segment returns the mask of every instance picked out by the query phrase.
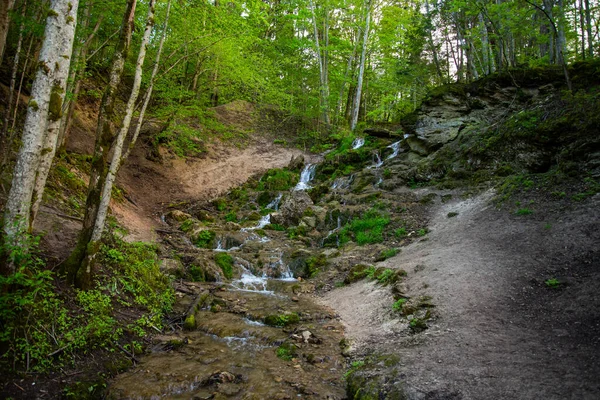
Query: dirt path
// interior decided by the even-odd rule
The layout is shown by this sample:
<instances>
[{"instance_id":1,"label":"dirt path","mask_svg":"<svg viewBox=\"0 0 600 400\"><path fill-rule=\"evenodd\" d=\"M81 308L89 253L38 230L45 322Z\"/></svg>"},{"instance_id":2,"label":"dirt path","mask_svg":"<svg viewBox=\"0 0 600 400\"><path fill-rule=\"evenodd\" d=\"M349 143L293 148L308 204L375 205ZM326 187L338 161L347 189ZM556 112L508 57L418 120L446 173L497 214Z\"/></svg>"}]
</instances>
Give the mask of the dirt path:
<instances>
[{"instance_id":1,"label":"dirt path","mask_svg":"<svg viewBox=\"0 0 600 400\"><path fill-rule=\"evenodd\" d=\"M519 216L497 209L489 203L493 193L489 192L471 199L451 202L434 207L428 240L416 242L404 249L401 254L380 264L392 268L402 268L408 272L406 283L408 296L431 295L436 306L436 317L423 334L409 335L406 325L391 312L392 297L389 290L365 281L327 293L322 301L338 312L350 338L354 340L354 356L359 358L374 353L399 355L400 363L392 374L399 381L403 381L409 398L420 399L597 399L600 395L600 297L596 294L600 275L600 234L598 230L600 195L574 208ZM565 283L558 289L549 289L543 281L554 277ZM458 217L448 218L448 212L459 212Z\"/></svg>"}]
</instances>

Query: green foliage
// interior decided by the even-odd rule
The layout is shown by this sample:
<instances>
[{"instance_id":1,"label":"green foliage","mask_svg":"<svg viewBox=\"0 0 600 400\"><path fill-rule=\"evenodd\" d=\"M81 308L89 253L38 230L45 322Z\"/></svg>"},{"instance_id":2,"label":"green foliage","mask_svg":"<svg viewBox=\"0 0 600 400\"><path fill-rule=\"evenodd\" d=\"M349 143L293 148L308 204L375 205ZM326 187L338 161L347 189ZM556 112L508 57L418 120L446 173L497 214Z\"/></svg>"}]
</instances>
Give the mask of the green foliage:
<instances>
[{"instance_id":1,"label":"green foliage","mask_svg":"<svg viewBox=\"0 0 600 400\"><path fill-rule=\"evenodd\" d=\"M375 243L379 243L383 241L383 232L385 227L390 223L390 219L379 210L371 209L366 212L362 218L352 220L340 230L340 243L343 244L349 241L352 236L358 245L362 245Z\"/></svg>"},{"instance_id":2,"label":"green foliage","mask_svg":"<svg viewBox=\"0 0 600 400\"><path fill-rule=\"evenodd\" d=\"M283 226L279 224L269 224L265 226L266 231L267 230L284 231L286 231L286 228Z\"/></svg>"},{"instance_id":3,"label":"green foliage","mask_svg":"<svg viewBox=\"0 0 600 400\"><path fill-rule=\"evenodd\" d=\"M383 261L396 255L399 253L399 250L395 248L391 248L383 250L382 250L378 256L377 255L376 261Z\"/></svg>"},{"instance_id":4,"label":"green foliage","mask_svg":"<svg viewBox=\"0 0 600 400\"><path fill-rule=\"evenodd\" d=\"M306 227L303 226L299 227L293 227L287 228L287 234L289 239L295 239L301 236L306 236L307 232Z\"/></svg>"},{"instance_id":5,"label":"green foliage","mask_svg":"<svg viewBox=\"0 0 600 400\"><path fill-rule=\"evenodd\" d=\"M289 325L299 323L300 319L297 313L291 312L289 313L278 314L272 315L268 315L265 319L265 324L270 326L279 327L284 327Z\"/></svg>"},{"instance_id":6,"label":"green foliage","mask_svg":"<svg viewBox=\"0 0 600 400\"><path fill-rule=\"evenodd\" d=\"M425 228L420 228L422 229L417 230L417 235L421 237L426 235L428 232L429 231Z\"/></svg>"},{"instance_id":7,"label":"green foliage","mask_svg":"<svg viewBox=\"0 0 600 400\"><path fill-rule=\"evenodd\" d=\"M362 360L357 360L359 361L352 361L349 369L344 375L345 380L346 379L352 374L365 366L365 362Z\"/></svg>"},{"instance_id":8,"label":"green foliage","mask_svg":"<svg viewBox=\"0 0 600 400\"><path fill-rule=\"evenodd\" d=\"M315 276L324 268L329 264L325 255L322 253L317 255L309 257L306 261L305 275L311 278Z\"/></svg>"},{"instance_id":9,"label":"green foliage","mask_svg":"<svg viewBox=\"0 0 600 400\"><path fill-rule=\"evenodd\" d=\"M406 298L401 298L399 299L393 303L392 308L394 311L398 312L402 312L402 309L403 305L409 300Z\"/></svg>"},{"instance_id":10,"label":"green foliage","mask_svg":"<svg viewBox=\"0 0 600 400\"><path fill-rule=\"evenodd\" d=\"M235 211L231 211L225 215L225 220L229 222L237 222L238 220L237 213L236 215Z\"/></svg>"},{"instance_id":11,"label":"green foliage","mask_svg":"<svg viewBox=\"0 0 600 400\"><path fill-rule=\"evenodd\" d=\"M196 323L195 316L192 312L192 314L188 315L185 320L183 326L185 330L194 330L196 327Z\"/></svg>"},{"instance_id":12,"label":"green foliage","mask_svg":"<svg viewBox=\"0 0 600 400\"><path fill-rule=\"evenodd\" d=\"M193 282L204 282L206 279L205 271L203 270L205 269L200 266L194 265L189 268L189 273Z\"/></svg>"},{"instance_id":13,"label":"green foliage","mask_svg":"<svg viewBox=\"0 0 600 400\"><path fill-rule=\"evenodd\" d=\"M452 218L457 216L458 214L458 212L449 212L447 215L448 218Z\"/></svg>"},{"instance_id":14,"label":"green foliage","mask_svg":"<svg viewBox=\"0 0 600 400\"><path fill-rule=\"evenodd\" d=\"M397 228L394 232L395 237L400 238L407 236L408 233L406 228L402 227L401 228Z\"/></svg>"},{"instance_id":15,"label":"green foliage","mask_svg":"<svg viewBox=\"0 0 600 400\"><path fill-rule=\"evenodd\" d=\"M283 191L288 190L296 185L299 178L299 176L297 173L283 169L271 169L264 174L260 180L257 189L260 191L266 190L275 191Z\"/></svg>"},{"instance_id":16,"label":"green foliage","mask_svg":"<svg viewBox=\"0 0 600 400\"><path fill-rule=\"evenodd\" d=\"M217 264L221 269L226 279L231 279L233 276L233 268L234 260L232 256L227 253L220 252L214 255L214 259Z\"/></svg>"},{"instance_id":17,"label":"green foliage","mask_svg":"<svg viewBox=\"0 0 600 400\"><path fill-rule=\"evenodd\" d=\"M584 191L583 191L572 196L573 201L581 201L589 197L591 197L600 192L600 183L591 178L585 178L584 181Z\"/></svg>"},{"instance_id":18,"label":"green foliage","mask_svg":"<svg viewBox=\"0 0 600 400\"><path fill-rule=\"evenodd\" d=\"M219 211L225 211L227 208L227 202L225 199L221 198L214 200L213 204L217 209Z\"/></svg>"},{"instance_id":19,"label":"green foliage","mask_svg":"<svg viewBox=\"0 0 600 400\"><path fill-rule=\"evenodd\" d=\"M171 308L174 301L174 293L167 278L160 272L155 247L141 243L127 243L113 237L111 247L103 245L97 258L105 272L92 290L75 292L73 298L69 298L70 292L56 290L55 274L51 271L44 269L44 263L36 254L38 239L24 235L21 245L11 249L5 244L2 250L18 262L19 267L15 273L9 276L0 276L0 285L3 289L0 299L0 343L9 350L3 356L13 358L15 363L33 371L44 371L70 362L76 352L85 352L98 347L111 347L127 331L136 336L144 336L146 327L152 326L158 329L162 326L162 318ZM137 309L142 311L141 317L131 325L120 322L113 316L115 302L126 305L133 303ZM23 252L24 248L29 248L30 252Z\"/></svg>"},{"instance_id":20,"label":"green foliage","mask_svg":"<svg viewBox=\"0 0 600 400\"><path fill-rule=\"evenodd\" d=\"M204 248L211 248L213 242L216 235L214 231L210 230L201 230L196 236L194 239L194 243L197 247Z\"/></svg>"},{"instance_id":21,"label":"green foliage","mask_svg":"<svg viewBox=\"0 0 600 400\"><path fill-rule=\"evenodd\" d=\"M561 283L558 279L554 278L552 278L545 281L546 286L550 288L556 288L560 287Z\"/></svg>"},{"instance_id":22,"label":"green foliage","mask_svg":"<svg viewBox=\"0 0 600 400\"><path fill-rule=\"evenodd\" d=\"M192 218L185 220L181 225L179 229L184 232L189 232L192 228L195 222Z\"/></svg>"},{"instance_id":23,"label":"green foliage","mask_svg":"<svg viewBox=\"0 0 600 400\"><path fill-rule=\"evenodd\" d=\"M291 361L297 354L296 347L293 343L285 342L279 346L276 351L276 353L277 357L283 360L287 361Z\"/></svg>"}]
</instances>

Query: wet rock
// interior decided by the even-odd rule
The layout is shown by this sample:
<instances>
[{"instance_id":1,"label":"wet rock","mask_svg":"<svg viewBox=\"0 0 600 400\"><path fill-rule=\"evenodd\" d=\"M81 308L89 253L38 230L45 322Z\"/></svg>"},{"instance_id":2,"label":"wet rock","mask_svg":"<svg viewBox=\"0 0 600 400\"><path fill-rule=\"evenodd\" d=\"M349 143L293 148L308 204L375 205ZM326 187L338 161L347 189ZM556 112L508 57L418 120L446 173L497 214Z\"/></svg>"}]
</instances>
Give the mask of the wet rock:
<instances>
[{"instance_id":1,"label":"wet rock","mask_svg":"<svg viewBox=\"0 0 600 400\"><path fill-rule=\"evenodd\" d=\"M305 226L314 229L317 225L317 221L316 217L312 216L307 216L303 217L300 223L301 226Z\"/></svg>"},{"instance_id":2,"label":"wet rock","mask_svg":"<svg viewBox=\"0 0 600 400\"><path fill-rule=\"evenodd\" d=\"M193 217L190 214L183 212L179 210L172 210L174 211L170 211L167 215L167 221L171 223L176 222L181 223Z\"/></svg>"},{"instance_id":3,"label":"wet rock","mask_svg":"<svg viewBox=\"0 0 600 400\"><path fill-rule=\"evenodd\" d=\"M307 208L313 205L313 202L308 194L304 191L292 191L285 199L276 217L273 213L271 216L271 221L277 223L286 226L298 225L299 222Z\"/></svg>"},{"instance_id":4,"label":"wet rock","mask_svg":"<svg viewBox=\"0 0 600 400\"><path fill-rule=\"evenodd\" d=\"M242 227L238 224L234 222L230 221L227 221L224 226L225 230L230 231L239 231L241 228Z\"/></svg>"},{"instance_id":5,"label":"wet rock","mask_svg":"<svg viewBox=\"0 0 600 400\"><path fill-rule=\"evenodd\" d=\"M182 262L178 260L172 259L162 259L160 262L160 270L164 273L170 275L178 276L182 276L184 272L184 267Z\"/></svg>"},{"instance_id":6,"label":"wet rock","mask_svg":"<svg viewBox=\"0 0 600 400\"><path fill-rule=\"evenodd\" d=\"M298 171L302 169L305 163L305 160L303 155L293 156L290 162L287 168L293 171Z\"/></svg>"}]
</instances>

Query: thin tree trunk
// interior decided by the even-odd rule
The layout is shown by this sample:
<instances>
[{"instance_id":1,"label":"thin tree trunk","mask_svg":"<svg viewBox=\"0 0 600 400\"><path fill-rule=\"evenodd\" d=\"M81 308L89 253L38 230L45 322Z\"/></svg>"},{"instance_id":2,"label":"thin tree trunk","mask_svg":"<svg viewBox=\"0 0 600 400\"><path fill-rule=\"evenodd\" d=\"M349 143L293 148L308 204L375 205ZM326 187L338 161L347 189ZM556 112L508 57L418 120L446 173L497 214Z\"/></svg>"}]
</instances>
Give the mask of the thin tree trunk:
<instances>
[{"instance_id":1,"label":"thin tree trunk","mask_svg":"<svg viewBox=\"0 0 600 400\"><path fill-rule=\"evenodd\" d=\"M313 0L310 0L310 6L312 18L315 46L319 66L320 84L320 99L323 122L328 125L330 124L328 108L328 86L325 63L320 45L318 29L315 11L315 6Z\"/></svg>"},{"instance_id":2,"label":"thin tree trunk","mask_svg":"<svg viewBox=\"0 0 600 400\"><path fill-rule=\"evenodd\" d=\"M365 0L366 13L365 18L365 28L363 38L363 46L361 54L361 60L360 62L358 79L355 97L354 105L352 113L351 131L355 130L358 120L358 116L360 107L361 99L361 95L365 65L368 42L369 33L370 25L370 12L371 0Z\"/></svg>"},{"instance_id":3,"label":"thin tree trunk","mask_svg":"<svg viewBox=\"0 0 600 400\"><path fill-rule=\"evenodd\" d=\"M444 81L443 73L442 73L438 56L433 39L433 36L430 28L428 27L432 26L429 7L429 1L427 0L425 2L426 12L426 16L428 20L427 37L428 42L432 55L438 76L440 78L440 82Z\"/></svg>"},{"instance_id":4,"label":"thin tree trunk","mask_svg":"<svg viewBox=\"0 0 600 400\"><path fill-rule=\"evenodd\" d=\"M121 164L128 158L137 141L143 123L146 110L152 95L153 87L158 70L163 47L166 37L168 25L171 4L171 0L169 0L167 6L166 14L162 36L159 44L153 69L148 87L144 97L143 104L141 109L133 136L125 154L120 160Z\"/></svg>"},{"instance_id":5,"label":"thin tree trunk","mask_svg":"<svg viewBox=\"0 0 600 400\"><path fill-rule=\"evenodd\" d=\"M125 63L129 51L134 22L135 9L137 0L128 0L121 27L119 40L115 51L109 76L109 82L105 90L99 111L98 122L96 130L96 140L89 183L83 227L79 235L76 247L68 258L63 264L63 271L67 272L69 281L75 283L80 287L90 287L92 276L90 265L82 266L88 251L93 252L97 250L88 246L90 242L99 207L100 198L106 177L109 152L114 141L115 136L110 125L115 118L115 102Z\"/></svg>"},{"instance_id":6,"label":"thin tree trunk","mask_svg":"<svg viewBox=\"0 0 600 400\"><path fill-rule=\"evenodd\" d=\"M82 79L83 79L86 67L86 60L90 45L99 29L102 19L100 16L93 30L82 44L75 50L71 69L69 77L70 86L66 92L71 92L71 95L65 103L59 131L58 146L59 151L64 150L71 130L76 103L80 92ZM82 24L83 29L87 29L89 24L91 8L88 1L85 12L85 20Z\"/></svg>"},{"instance_id":7,"label":"thin tree trunk","mask_svg":"<svg viewBox=\"0 0 600 400\"><path fill-rule=\"evenodd\" d=\"M346 85L348 82L348 77L352 68L356 54L358 43L358 32L355 36L355 40L354 45L352 52L349 57L344 75L344 79L341 86L336 109L336 118L339 122L341 120L342 108L342 104Z\"/></svg>"},{"instance_id":8,"label":"thin tree trunk","mask_svg":"<svg viewBox=\"0 0 600 400\"><path fill-rule=\"evenodd\" d=\"M592 26L591 13L590 7L589 0L585 0L585 11L586 25L588 41L588 53L589 57L594 57L593 44Z\"/></svg>"},{"instance_id":9,"label":"thin tree trunk","mask_svg":"<svg viewBox=\"0 0 600 400\"><path fill-rule=\"evenodd\" d=\"M11 113L12 115L12 106L14 93L15 89L21 50L23 41L24 33L24 24L22 21L19 28L19 37L17 42L17 46L15 54L13 61L13 66L11 76L9 91L9 96L8 101L5 108L5 112L3 125L2 132L2 136L6 137L8 133L8 129ZM23 21L24 19L26 7L26 0L22 6L22 10L21 17ZM2 60L0 57L0 64Z\"/></svg>"},{"instance_id":10,"label":"thin tree trunk","mask_svg":"<svg viewBox=\"0 0 600 400\"><path fill-rule=\"evenodd\" d=\"M30 226L30 215L36 176L45 143L44 139L48 123L60 118L60 113L64 91L64 86L71 54L77 15L78 0L54 0L51 4L51 11L47 19L43 43L38 63L38 71L33 85L26 118L22 136L22 145L19 152L13 176L12 184L5 210L4 224L5 242L10 245L16 245L22 243L22 235ZM10 261L13 273L15 267L14 263Z\"/></svg>"},{"instance_id":11,"label":"thin tree trunk","mask_svg":"<svg viewBox=\"0 0 600 400\"><path fill-rule=\"evenodd\" d=\"M2 63L6 42L6 41L10 23L10 12L14 6L15 0L0 0L0 66Z\"/></svg>"},{"instance_id":12,"label":"thin tree trunk","mask_svg":"<svg viewBox=\"0 0 600 400\"><path fill-rule=\"evenodd\" d=\"M113 186L116 176L121 164L121 158L124 141L128 133L136 103L139 94L142 78L143 66L145 59L147 47L152 29L154 24L155 0L149 0L146 26L137 60L135 73L132 90L126 107L126 111L121 128L118 134L116 144L114 148L110 166L104 185L100 199L98 212L91 238L91 242L92 248L96 248L95 243L100 241L102 235L110 201ZM92 260L88 261L88 269L93 262L94 252L88 255Z\"/></svg>"}]
</instances>

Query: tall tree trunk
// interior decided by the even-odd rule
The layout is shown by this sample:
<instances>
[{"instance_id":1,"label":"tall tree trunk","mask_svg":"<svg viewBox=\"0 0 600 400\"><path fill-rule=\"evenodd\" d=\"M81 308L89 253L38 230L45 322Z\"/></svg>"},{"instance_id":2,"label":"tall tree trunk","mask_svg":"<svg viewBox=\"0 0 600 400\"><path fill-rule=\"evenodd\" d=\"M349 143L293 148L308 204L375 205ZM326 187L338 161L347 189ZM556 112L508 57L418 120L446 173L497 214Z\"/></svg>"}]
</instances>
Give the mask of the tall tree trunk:
<instances>
[{"instance_id":1,"label":"tall tree trunk","mask_svg":"<svg viewBox=\"0 0 600 400\"><path fill-rule=\"evenodd\" d=\"M588 53L589 57L594 57L593 44L592 26L591 13L590 7L589 0L585 0L585 12L586 24L588 43Z\"/></svg>"},{"instance_id":2,"label":"tall tree trunk","mask_svg":"<svg viewBox=\"0 0 600 400\"><path fill-rule=\"evenodd\" d=\"M115 51L109 76L109 82L105 90L100 107L96 132L96 140L92 162L83 226L78 238L78 243L69 257L63 264L63 271L68 272L68 280L82 287L89 287L92 277L91 270L82 265L88 251L93 252L97 250L88 246L90 242L99 207L100 198L106 177L109 152L114 141L115 137L110 124L115 118L115 102L130 44L134 23L135 8L137 0L128 0L121 27L119 40Z\"/></svg>"},{"instance_id":3,"label":"tall tree trunk","mask_svg":"<svg viewBox=\"0 0 600 400\"><path fill-rule=\"evenodd\" d=\"M342 118L342 105L346 86L349 80L349 75L352 69L354 61L356 54L358 43L358 31L355 36L355 39L353 49L350 55L349 55L344 75L344 79L341 84L336 111L336 118L339 124Z\"/></svg>"},{"instance_id":4,"label":"tall tree trunk","mask_svg":"<svg viewBox=\"0 0 600 400\"><path fill-rule=\"evenodd\" d=\"M41 153L52 149L46 149L45 135L48 124L60 119L60 115L64 93L64 86L68 72L76 23L78 0L54 0L51 4L51 11L47 19L43 43L38 62L38 71L33 85L26 118L22 136L22 145L19 152L13 176L12 184L5 210L4 224L5 242L10 245L17 245L20 241L20 237L30 226L30 215L34 192L36 173L40 164ZM10 264L14 272L14 265L11 260Z\"/></svg>"},{"instance_id":5,"label":"tall tree trunk","mask_svg":"<svg viewBox=\"0 0 600 400\"><path fill-rule=\"evenodd\" d=\"M328 106L329 98L328 81L325 62L319 40L319 35L314 2L310 0L310 5L314 35L316 53L319 66L320 84L320 99L323 122L328 125L330 124Z\"/></svg>"},{"instance_id":6,"label":"tall tree trunk","mask_svg":"<svg viewBox=\"0 0 600 400\"><path fill-rule=\"evenodd\" d=\"M130 126L141 85L143 69L147 47L152 29L154 24L155 0L149 0L146 26L137 60L133 84L132 88L121 127L118 134L109 169L99 201L99 207L91 238L91 248L98 248L95 243L100 241L102 235L110 201L113 186L119 169L122 162L121 158L124 142ZM93 263L94 253L88 253L88 267Z\"/></svg>"},{"instance_id":7,"label":"tall tree trunk","mask_svg":"<svg viewBox=\"0 0 600 400\"><path fill-rule=\"evenodd\" d=\"M15 0L0 0L0 66L2 63L3 58L10 22L10 12L14 6Z\"/></svg>"},{"instance_id":8,"label":"tall tree trunk","mask_svg":"<svg viewBox=\"0 0 600 400\"><path fill-rule=\"evenodd\" d=\"M370 16L371 12L370 8L371 4L371 0L365 0L365 9L366 13L365 18L365 28L363 36L363 48L362 48L360 64L354 104L352 112L352 118L350 127L351 131L355 130L357 124L361 100L361 95L365 65L369 34L370 26Z\"/></svg>"},{"instance_id":9,"label":"tall tree trunk","mask_svg":"<svg viewBox=\"0 0 600 400\"><path fill-rule=\"evenodd\" d=\"M58 147L60 151L64 150L69 136L73 121L76 103L81 89L81 82L84 76L87 63L86 61L89 47L96 34L99 29L102 19L100 16L93 30L82 44L78 46L74 52L73 60L69 78L70 87L66 91L71 93L63 108L63 114L60 126L58 142ZM87 2L86 8L84 13L85 19L81 25L83 30L86 31L89 25L91 9L90 2Z\"/></svg>"},{"instance_id":10,"label":"tall tree trunk","mask_svg":"<svg viewBox=\"0 0 600 400\"><path fill-rule=\"evenodd\" d=\"M581 36L580 35L581 41L581 51L582 59L585 60L586 56L586 45L585 30L584 9L584 4L583 0L579 0L579 21ZM577 17L578 16L575 16L575 21Z\"/></svg>"},{"instance_id":11,"label":"tall tree trunk","mask_svg":"<svg viewBox=\"0 0 600 400\"><path fill-rule=\"evenodd\" d=\"M143 104L140 112L134 133L125 154L121 159L120 163L124 163L129 156L136 143L138 137L143 123L146 110L152 95L154 82L159 68L163 46L166 38L171 4L171 0L169 0L167 6L166 15L162 35L157 52L153 69L147 91L144 96Z\"/></svg>"},{"instance_id":12,"label":"tall tree trunk","mask_svg":"<svg viewBox=\"0 0 600 400\"><path fill-rule=\"evenodd\" d=\"M440 82L444 82L444 79L440 64L436 47L433 40L432 29L431 30L432 25L429 7L429 1L427 0L425 2L427 22L428 23L427 30L427 39L432 55L438 76L440 78Z\"/></svg>"},{"instance_id":13,"label":"tall tree trunk","mask_svg":"<svg viewBox=\"0 0 600 400\"><path fill-rule=\"evenodd\" d=\"M12 112L12 106L15 88L16 86L16 81L20 59L20 55L24 36L24 23L25 22L21 22L19 29L19 35L17 43L17 47L13 61L13 66L11 76L9 91L9 96L8 101L5 107L5 112L3 125L2 130L2 136L6 137L8 133L8 129ZM26 0L22 6L22 10L21 17L22 21L24 21L25 12L26 8ZM0 65L2 60L0 56Z\"/></svg>"}]
</instances>

